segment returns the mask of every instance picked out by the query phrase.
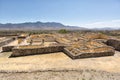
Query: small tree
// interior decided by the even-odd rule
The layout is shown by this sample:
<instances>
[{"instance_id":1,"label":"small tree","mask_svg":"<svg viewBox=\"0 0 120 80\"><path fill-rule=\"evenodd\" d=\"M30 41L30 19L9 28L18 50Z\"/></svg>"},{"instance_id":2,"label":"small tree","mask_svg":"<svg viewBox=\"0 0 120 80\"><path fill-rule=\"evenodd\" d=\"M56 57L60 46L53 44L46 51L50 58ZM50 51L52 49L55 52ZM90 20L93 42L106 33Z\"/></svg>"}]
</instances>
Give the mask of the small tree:
<instances>
[{"instance_id":1,"label":"small tree","mask_svg":"<svg viewBox=\"0 0 120 80\"><path fill-rule=\"evenodd\" d=\"M57 32L64 34L64 33L68 33L69 32L65 29L61 29Z\"/></svg>"}]
</instances>

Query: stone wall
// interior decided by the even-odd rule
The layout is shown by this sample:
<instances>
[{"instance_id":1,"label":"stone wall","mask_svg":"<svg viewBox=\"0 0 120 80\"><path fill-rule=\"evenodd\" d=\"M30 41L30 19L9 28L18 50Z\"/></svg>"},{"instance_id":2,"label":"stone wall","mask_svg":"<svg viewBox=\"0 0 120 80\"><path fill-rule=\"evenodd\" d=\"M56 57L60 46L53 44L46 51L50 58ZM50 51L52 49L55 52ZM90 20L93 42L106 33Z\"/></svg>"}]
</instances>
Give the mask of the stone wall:
<instances>
[{"instance_id":1,"label":"stone wall","mask_svg":"<svg viewBox=\"0 0 120 80\"><path fill-rule=\"evenodd\" d=\"M12 51L12 49L16 46L3 46L2 49L3 52L7 52Z\"/></svg>"},{"instance_id":2,"label":"stone wall","mask_svg":"<svg viewBox=\"0 0 120 80\"><path fill-rule=\"evenodd\" d=\"M120 51L120 40L114 39L109 39L106 43L106 44L115 48L115 50L116 50Z\"/></svg>"},{"instance_id":3,"label":"stone wall","mask_svg":"<svg viewBox=\"0 0 120 80\"><path fill-rule=\"evenodd\" d=\"M10 38L5 40L1 42L0 43L0 47L4 45L6 45L11 42L15 40L15 38Z\"/></svg>"},{"instance_id":4,"label":"stone wall","mask_svg":"<svg viewBox=\"0 0 120 80\"><path fill-rule=\"evenodd\" d=\"M43 47L39 48L41 47L35 48L13 48L11 57L20 56L32 55L37 54L51 53L56 52L61 52L63 50L64 46L51 46L49 47Z\"/></svg>"},{"instance_id":5,"label":"stone wall","mask_svg":"<svg viewBox=\"0 0 120 80\"><path fill-rule=\"evenodd\" d=\"M114 50L104 51L106 52L102 52L88 53L80 53L77 55L75 55L66 48L64 48L63 51L64 53L73 59L87 58L96 57L110 56L114 55L115 53L115 51Z\"/></svg>"}]
</instances>

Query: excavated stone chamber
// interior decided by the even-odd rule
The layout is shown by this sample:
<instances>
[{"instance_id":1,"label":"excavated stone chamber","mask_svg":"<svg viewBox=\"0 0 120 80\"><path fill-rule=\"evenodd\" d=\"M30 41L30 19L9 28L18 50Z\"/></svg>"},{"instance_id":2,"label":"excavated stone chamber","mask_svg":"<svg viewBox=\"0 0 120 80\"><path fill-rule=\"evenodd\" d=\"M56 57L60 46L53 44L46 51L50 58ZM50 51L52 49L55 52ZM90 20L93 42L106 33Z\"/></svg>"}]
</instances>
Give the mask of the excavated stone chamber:
<instances>
[{"instance_id":1,"label":"excavated stone chamber","mask_svg":"<svg viewBox=\"0 0 120 80\"><path fill-rule=\"evenodd\" d=\"M115 53L114 48L106 45L102 43L94 41L83 41L81 42L77 42L68 47L64 48L63 52L64 50L64 54L65 53L70 57L73 59L86 58L95 57L110 56L114 55Z\"/></svg>"}]
</instances>

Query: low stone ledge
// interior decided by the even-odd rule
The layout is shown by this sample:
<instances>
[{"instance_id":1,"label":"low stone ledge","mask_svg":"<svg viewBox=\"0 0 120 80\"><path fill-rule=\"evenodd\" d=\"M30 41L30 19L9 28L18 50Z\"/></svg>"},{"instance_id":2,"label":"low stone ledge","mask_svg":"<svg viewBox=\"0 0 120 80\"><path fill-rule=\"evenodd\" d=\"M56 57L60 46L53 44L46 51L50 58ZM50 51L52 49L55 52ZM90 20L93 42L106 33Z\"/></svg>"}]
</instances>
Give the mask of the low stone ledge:
<instances>
[{"instance_id":1,"label":"low stone ledge","mask_svg":"<svg viewBox=\"0 0 120 80\"><path fill-rule=\"evenodd\" d=\"M63 51L64 46L52 46L48 47L44 47L32 48L13 48L11 57L24 56L30 55L39 54L50 53L59 52Z\"/></svg>"},{"instance_id":2,"label":"low stone ledge","mask_svg":"<svg viewBox=\"0 0 120 80\"><path fill-rule=\"evenodd\" d=\"M12 51L12 49L16 46L3 46L2 49L3 52L7 52Z\"/></svg>"}]
</instances>

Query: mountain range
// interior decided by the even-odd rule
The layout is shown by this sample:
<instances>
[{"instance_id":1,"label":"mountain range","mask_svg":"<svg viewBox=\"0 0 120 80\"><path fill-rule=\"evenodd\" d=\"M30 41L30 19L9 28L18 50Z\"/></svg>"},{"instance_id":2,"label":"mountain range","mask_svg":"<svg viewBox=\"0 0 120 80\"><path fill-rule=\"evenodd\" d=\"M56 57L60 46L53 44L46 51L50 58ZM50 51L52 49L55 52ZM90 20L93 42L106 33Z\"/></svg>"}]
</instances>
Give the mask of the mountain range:
<instances>
[{"instance_id":1,"label":"mountain range","mask_svg":"<svg viewBox=\"0 0 120 80\"><path fill-rule=\"evenodd\" d=\"M75 30L86 30L87 28L80 27L76 26L72 26L64 25L60 23L54 22L43 22L37 21L39 22L31 22L19 23L15 23L14 24L12 23L1 24L0 22L0 30L4 29L9 30L19 30L17 29L22 30L57 30L62 29Z\"/></svg>"},{"instance_id":2,"label":"mountain range","mask_svg":"<svg viewBox=\"0 0 120 80\"><path fill-rule=\"evenodd\" d=\"M76 26L63 25L62 23L54 22L42 22L38 21L36 22L32 22L18 23L8 23L4 24L0 23L0 30L57 30L61 29L74 30L120 30L120 28L112 28L108 27L100 28L92 28L92 29Z\"/></svg>"}]
</instances>

